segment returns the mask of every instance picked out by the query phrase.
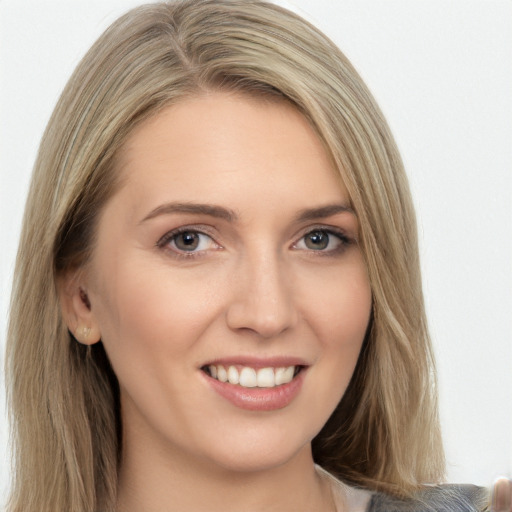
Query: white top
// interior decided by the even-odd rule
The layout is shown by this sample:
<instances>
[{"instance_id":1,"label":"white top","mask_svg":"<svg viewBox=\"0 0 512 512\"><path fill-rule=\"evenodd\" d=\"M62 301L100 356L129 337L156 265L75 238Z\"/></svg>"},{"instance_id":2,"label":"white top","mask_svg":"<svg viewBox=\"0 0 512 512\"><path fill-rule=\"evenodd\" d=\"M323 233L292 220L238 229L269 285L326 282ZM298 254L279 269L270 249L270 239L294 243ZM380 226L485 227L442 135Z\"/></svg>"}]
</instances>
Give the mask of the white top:
<instances>
[{"instance_id":1,"label":"white top","mask_svg":"<svg viewBox=\"0 0 512 512\"><path fill-rule=\"evenodd\" d=\"M328 483L334 503L335 503L337 512L366 512L373 492L366 490L352 487L342 482L316 464L315 468L318 474L324 481Z\"/></svg>"}]
</instances>

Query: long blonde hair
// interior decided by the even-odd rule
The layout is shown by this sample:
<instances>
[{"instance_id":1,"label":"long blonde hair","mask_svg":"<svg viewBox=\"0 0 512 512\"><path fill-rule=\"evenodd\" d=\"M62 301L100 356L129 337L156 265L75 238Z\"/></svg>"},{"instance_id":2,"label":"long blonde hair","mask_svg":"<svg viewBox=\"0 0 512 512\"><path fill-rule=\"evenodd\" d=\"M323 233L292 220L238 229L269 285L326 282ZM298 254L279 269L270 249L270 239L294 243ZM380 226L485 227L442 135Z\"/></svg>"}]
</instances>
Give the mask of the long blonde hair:
<instances>
[{"instance_id":1,"label":"long blonde hair","mask_svg":"<svg viewBox=\"0 0 512 512\"><path fill-rule=\"evenodd\" d=\"M348 190L360 223L360 238L373 292L373 313L356 371L344 398L313 443L314 460L336 476L355 485L408 496L422 483L439 481L443 477L444 463L437 412L434 365L424 312L418 256L415 218L401 159L384 118L364 83L342 53L318 30L288 10L257 0L189 0L141 6L120 18L97 41L78 66L60 98L42 140L28 197L15 272L8 337L6 369L14 451L13 484L8 508L10 512L114 510L121 437L118 384L101 343L87 348L73 341L62 319L56 283L66 272L84 265L93 249L96 217L118 186L112 167L117 153L133 127L171 103L206 90L227 89L254 95L270 95L292 101L317 131Z\"/></svg>"}]
</instances>

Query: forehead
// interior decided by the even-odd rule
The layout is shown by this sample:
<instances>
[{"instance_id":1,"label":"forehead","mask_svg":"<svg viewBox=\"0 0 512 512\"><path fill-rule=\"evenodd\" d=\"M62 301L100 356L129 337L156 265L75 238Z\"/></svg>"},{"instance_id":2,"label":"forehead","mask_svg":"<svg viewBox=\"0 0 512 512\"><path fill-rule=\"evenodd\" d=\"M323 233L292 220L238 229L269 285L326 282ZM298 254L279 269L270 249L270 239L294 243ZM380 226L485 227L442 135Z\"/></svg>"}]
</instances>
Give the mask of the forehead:
<instances>
[{"instance_id":1,"label":"forehead","mask_svg":"<svg viewBox=\"0 0 512 512\"><path fill-rule=\"evenodd\" d=\"M214 202L227 197L242 199L260 195L262 201L273 191L286 192L290 195L310 196L313 203L315 196L328 196L325 201L348 200L347 193L321 141L304 116L289 102L263 99L232 93L216 92L183 100L166 108L134 129L119 152L116 163L117 171L125 183L141 195L148 189L160 196L181 194L183 199L192 194L195 200Z\"/></svg>"}]
</instances>

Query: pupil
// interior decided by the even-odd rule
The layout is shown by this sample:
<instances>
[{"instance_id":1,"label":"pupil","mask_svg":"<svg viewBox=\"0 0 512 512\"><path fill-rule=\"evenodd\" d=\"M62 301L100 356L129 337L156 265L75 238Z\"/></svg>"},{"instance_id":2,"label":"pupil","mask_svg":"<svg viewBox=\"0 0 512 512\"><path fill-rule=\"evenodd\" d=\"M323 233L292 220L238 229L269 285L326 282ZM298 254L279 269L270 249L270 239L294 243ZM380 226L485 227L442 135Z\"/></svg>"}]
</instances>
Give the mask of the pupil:
<instances>
[{"instance_id":1,"label":"pupil","mask_svg":"<svg viewBox=\"0 0 512 512\"><path fill-rule=\"evenodd\" d=\"M188 232L184 232L179 235L176 240L176 245L179 249L188 250L197 248L199 242L199 238L196 233Z\"/></svg>"},{"instance_id":2,"label":"pupil","mask_svg":"<svg viewBox=\"0 0 512 512\"><path fill-rule=\"evenodd\" d=\"M329 235L326 233L321 231L317 231L308 235L306 239L306 244L308 248L315 249L324 249L328 246L329 240Z\"/></svg>"}]
</instances>

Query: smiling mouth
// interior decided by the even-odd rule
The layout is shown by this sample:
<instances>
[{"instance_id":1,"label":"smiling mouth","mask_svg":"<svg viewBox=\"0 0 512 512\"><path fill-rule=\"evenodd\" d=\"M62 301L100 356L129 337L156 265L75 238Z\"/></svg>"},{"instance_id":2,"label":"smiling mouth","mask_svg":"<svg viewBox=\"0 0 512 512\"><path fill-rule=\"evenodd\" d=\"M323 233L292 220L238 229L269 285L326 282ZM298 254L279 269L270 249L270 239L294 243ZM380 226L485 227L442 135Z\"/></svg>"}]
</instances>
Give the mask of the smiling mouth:
<instances>
[{"instance_id":1,"label":"smiling mouth","mask_svg":"<svg viewBox=\"0 0 512 512\"><path fill-rule=\"evenodd\" d=\"M204 365L201 370L207 374L208 376L221 382L240 386L246 388L274 388L291 382L306 366L298 365L284 367L268 367L256 369L248 366L234 365L227 366L218 364Z\"/></svg>"}]
</instances>

